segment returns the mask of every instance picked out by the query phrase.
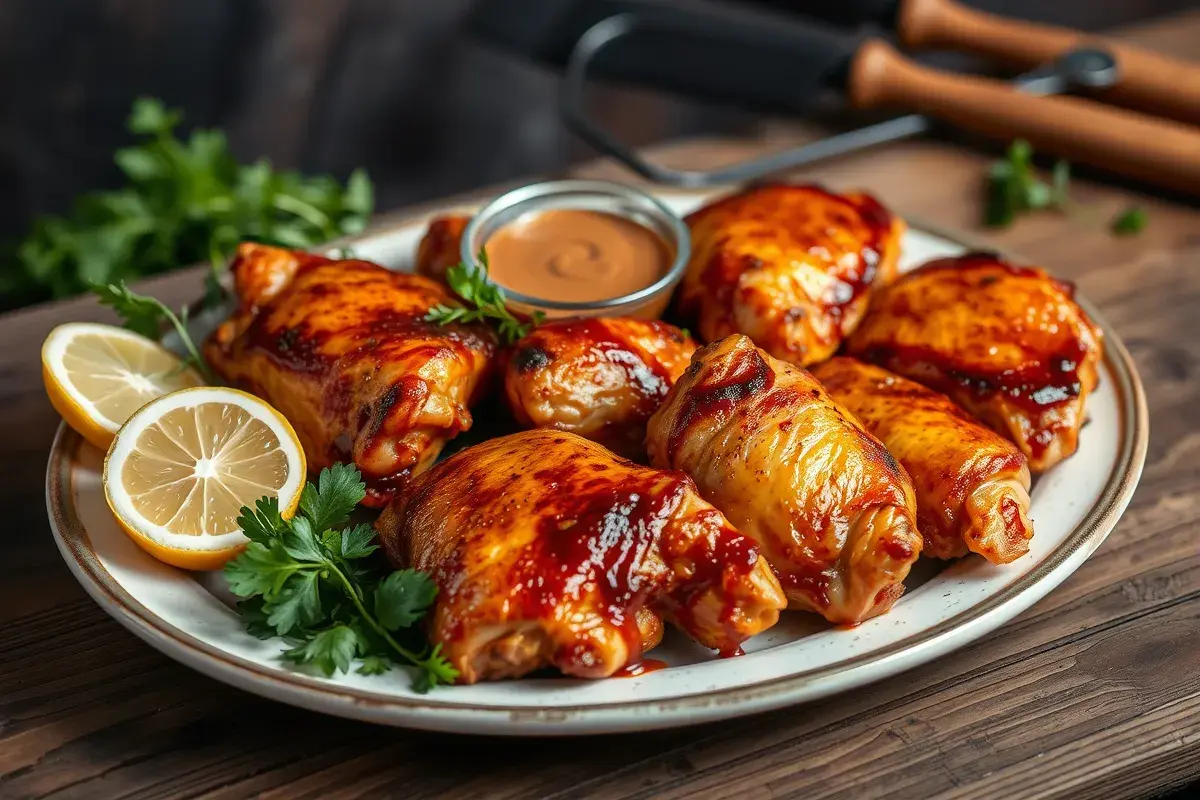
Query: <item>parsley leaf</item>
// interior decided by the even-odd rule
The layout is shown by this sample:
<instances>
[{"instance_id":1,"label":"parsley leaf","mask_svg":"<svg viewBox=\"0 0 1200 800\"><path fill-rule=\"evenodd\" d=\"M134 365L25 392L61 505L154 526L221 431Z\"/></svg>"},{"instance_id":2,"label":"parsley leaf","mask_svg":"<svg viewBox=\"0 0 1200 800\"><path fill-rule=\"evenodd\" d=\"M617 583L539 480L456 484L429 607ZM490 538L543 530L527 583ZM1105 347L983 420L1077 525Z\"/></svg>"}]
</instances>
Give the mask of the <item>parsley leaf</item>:
<instances>
[{"instance_id":1,"label":"parsley leaf","mask_svg":"<svg viewBox=\"0 0 1200 800\"><path fill-rule=\"evenodd\" d=\"M322 612L318 582L321 574L315 569L299 570L289 577L284 586L273 599L267 599L262 610L267 614L267 623L275 628L279 635L286 635L295 628L315 625L321 620Z\"/></svg>"},{"instance_id":2,"label":"parsley leaf","mask_svg":"<svg viewBox=\"0 0 1200 800\"><path fill-rule=\"evenodd\" d=\"M357 649L357 637L353 629L345 625L338 625L329 629L318 632L290 649L284 651L282 656L285 660L299 664L312 664L322 671L327 677L331 676L337 671L348 672Z\"/></svg>"},{"instance_id":3,"label":"parsley leaf","mask_svg":"<svg viewBox=\"0 0 1200 800\"><path fill-rule=\"evenodd\" d=\"M1148 225L1148 216L1144 209L1136 206L1131 206L1113 219L1110 228L1113 234L1119 236L1127 236L1139 234Z\"/></svg>"},{"instance_id":4,"label":"parsley leaf","mask_svg":"<svg viewBox=\"0 0 1200 800\"><path fill-rule=\"evenodd\" d=\"M338 544L341 557L347 560L363 559L378 549L378 545L372 543L375 536L375 530L368 524L361 524L343 531Z\"/></svg>"},{"instance_id":5,"label":"parsley leaf","mask_svg":"<svg viewBox=\"0 0 1200 800\"><path fill-rule=\"evenodd\" d=\"M376 589L375 598L375 613L377 618L386 629L391 630L409 627L422 618L436 597L437 587L426 573L410 569L391 573L385 578Z\"/></svg>"},{"instance_id":6,"label":"parsley leaf","mask_svg":"<svg viewBox=\"0 0 1200 800\"><path fill-rule=\"evenodd\" d=\"M93 284L113 284L208 260L214 268L207 285L210 298L219 297L215 274L242 239L302 249L364 230L374 207L374 194L370 180L361 169L351 174L344 187L331 177L306 177L295 172L274 170L267 161L240 165L231 153L225 135L217 130L194 129L185 139L176 133L183 115L155 99L136 99L126 125L137 142L114 153L114 160L125 177L126 185L113 191L89 193L79 198L70 215L40 217L15 252L18 270L6 276L6 287L18 302L33 302L81 293Z\"/></svg>"},{"instance_id":7,"label":"parsley leaf","mask_svg":"<svg viewBox=\"0 0 1200 800\"><path fill-rule=\"evenodd\" d=\"M510 344L528 334L531 329L544 321L544 314L539 311L533 312L530 322L524 323L507 308L504 290L488 280L489 261L486 251L480 248L476 263L460 263L449 268L446 273L446 279L449 286L468 306L464 307L438 305L431 309L424 319L443 325L459 322L466 323L485 321L495 323L502 339Z\"/></svg>"},{"instance_id":8,"label":"parsley leaf","mask_svg":"<svg viewBox=\"0 0 1200 800\"><path fill-rule=\"evenodd\" d=\"M284 529L284 524L279 510L278 497L264 497L255 502L255 510L244 506L237 521L244 534L253 541L267 544L271 539L280 535Z\"/></svg>"},{"instance_id":9,"label":"parsley leaf","mask_svg":"<svg viewBox=\"0 0 1200 800\"><path fill-rule=\"evenodd\" d=\"M365 675L380 675L398 663L417 667L412 688L419 693L456 680L459 674L436 647L431 649L414 625L423 618L436 598L437 586L425 573L407 569L382 577L372 558L378 548L373 527L361 523L337 531L366 493L360 473L351 465L340 464L323 470L315 483L306 484L296 517L283 520L276 502L266 497L240 511L239 524L251 540L243 552L224 567L232 593L242 598L237 607L249 632L259 638L283 637L290 645L280 656L289 663L314 666L326 675L349 671L355 659L361 661L356 671Z\"/></svg>"},{"instance_id":10,"label":"parsley leaf","mask_svg":"<svg viewBox=\"0 0 1200 800\"><path fill-rule=\"evenodd\" d=\"M308 483L301 494L300 507L303 515L309 519L316 530L322 531L344 523L349 515L365 497L366 488L357 469L353 465L340 463L323 469L319 475L317 484Z\"/></svg>"}]
</instances>

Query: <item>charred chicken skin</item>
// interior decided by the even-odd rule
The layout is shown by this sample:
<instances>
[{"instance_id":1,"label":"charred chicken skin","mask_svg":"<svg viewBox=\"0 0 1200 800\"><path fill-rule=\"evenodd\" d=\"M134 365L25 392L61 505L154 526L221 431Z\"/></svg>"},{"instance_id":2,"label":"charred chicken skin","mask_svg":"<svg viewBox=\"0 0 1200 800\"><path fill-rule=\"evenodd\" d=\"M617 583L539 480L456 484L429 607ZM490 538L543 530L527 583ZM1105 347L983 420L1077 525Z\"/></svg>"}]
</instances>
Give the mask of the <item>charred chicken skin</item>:
<instances>
[{"instance_id":1,"label":"charred chicken skin","mask_svg":"<svg viewBox=\"0 0 1200 800\"><path fill-rule=\"evenodd\" d=\"M993 255L980 253L933 261L909 273L877 294L870 313L849 341L847 352L942 392L994 430L1012 440L1027 457L1032 472L1041 473L1076 451L1087 395L1096 387L1102 351L1102 333L1073 300L1073 287L1036 268L1014 266Z\"/></svg>"},{"instance_id":2,"label":"charred chicken skin","mask_svg":"<svg viewBox=\"0 0 1200 800\"><path fill-rule=\"evenodd\" d=\"M1026 553L1034 530L1028 517L1030 476L1025 456L1010 442L981 424L943 395L878 367L840 356L813 368L813 373L834 400L850 410L866 429L881 441L909 474L915 491L918 527L924 539L923 553L936 558L956 558L974 551L994 563L1007 563Z\"/></svg>"},{"instance_id":3,"label":"charred chicken skin","mask_svg":"<svg viewBox=\"0 0 1200 800\"><path fill-rule=\"evenodd\" d=\"M439 326L422 320L432 306L458 302L443 286L421 276L400 274L361 260L339 260L255 244L242 244L232 267L239 303L235 313L205 342L205 357L222 378L268 400L292 423L304 447L310 468L317 469L338 461L354 461L368 484L367 505L382 506L416 473L431 465L447 441L472 425L469 407L485 380L497 346L494 332L484 324Z\"/></svg>"},{"instance_id":4,"label":"charred chicken skin","mask_svg":"<svg viewBox=\"0 0 1200 800\"><path fill-rule=\"evenodd\" d=\"M460 249L462 236L471 219L469 215L446 215L433 218L419 245L414 265L416 273L440 281L444 281L447 270L461 261Z\"/></svg>"},{"instance_id":5,"label":"charred chicken skin","mask_svg":"<svg viewBox=\"0 0 1200 800\"><path fill-rule=\"evenodd\" d=\"M702 495L725 514L732 524L759 543L794 608L812 610L837 623L855 623L888 610L904 590L903 581L923 545L916 525L914 494L907 475L883 446L827 394L807 371L771 357L744 336L734 335L700 349L648 426L647 446L653 466L683 470L694 479Z\"/></svg>"},{"instance_id":6,"label":"charred chicken skin","mask_svg":"<svg viewBox=\"0 0 1200 800\"><path fill-rule=\"evenodd\" d=\"M439 588L429 627L430 639L460 672L464 683L520 676L549 665L578 678L602 678L639 661L659 613L705 646L730 655L749 637L773 625L787 601L757 547L700 496L686 474L638 466L579 436L561 431L533 430L493 439L458 452L415 480L411 492L384 512L377 524L385 550L394 563L429 572Z\"/></svg>"},{"instance_id":7,"label":"charred chicken skin","mask_svg":"<svg viewBox=\"0 0 1200 800\"><path fill-rule=\"evenodd\" d=\"M625 457L643 459L646 423L688 364L697 344L680 329L662 322L621 318L594 318L553 322L540 326L515 344L505 368L505 386L509 407L521 426L569 431L602 443Z\"/></svg>"},{"instance_id":8,"label":"charred chicken skin","mask_svg":"<svg viewBox=\"0 0 1200 800\"><path fill-rule=\"evenodd\" d=\"M873 287L895 278L904 224L869 195L858 193L838 195L811 185L766 185L747 189L716 201L687 216L692 236L692 256L678 298L678 312L707 342L742 332L774 357L802 366L826 359L835 352L866 311Z\"/></svg>"}]
</instances>

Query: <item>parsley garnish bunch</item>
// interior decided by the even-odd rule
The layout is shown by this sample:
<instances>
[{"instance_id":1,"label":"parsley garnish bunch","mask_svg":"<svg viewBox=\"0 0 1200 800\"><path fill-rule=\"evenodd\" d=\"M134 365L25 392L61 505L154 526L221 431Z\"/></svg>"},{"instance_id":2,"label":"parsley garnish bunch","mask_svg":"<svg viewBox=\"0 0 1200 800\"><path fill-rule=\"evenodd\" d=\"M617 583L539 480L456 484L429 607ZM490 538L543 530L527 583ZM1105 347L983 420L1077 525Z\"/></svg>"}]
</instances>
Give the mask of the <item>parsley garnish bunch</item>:
<instances>
[{"instance_id":1,"label":"parsley garnish bunch","mask_svg":"<svg viewBox=\"0 0 1200 800\"><path fill-rule=\"evenodd\" d=\"M542 323L544 315L541 311L534 312L530 322L524 323L507 308L504 290L488 280L489 261L486 251L481 248L477 257L477 263L460 263L449 268L445 279L450 287L468 305L456 306L438 305L431 309L424 319L443 325L459 322L466 323L484 321L495 323L502 339L509 344L527 335L533 327Z\"/></svg>"},{"instance_id":2,"label":"parsley garnish bunch","mask_svg":"<svg viewBox=\"0 0 1200 800\"><path fill-rule=\"evenodd\" d=\"M41 217L16 252L17 267L0 274L0 291L27 302L78 294L93 285L128 280L207 260L218 268L242 239L293 248L307 248L364 229L374 206L373 187L364 171L353 172L345 186L329 176L308 177L292 171L277 171L265 160L240 165L230 151L224 132L197 128L184 140L175 134L183 115L155 99L136 99L127 126L140 143L117 151L113 158L127 180L122 188L80 196L71 215Z\"/></svg>"},{"instance_id":3,"label":"parsley garnish bunch","mask_svg":"<svg viewBox=\"0 0 1200 800\"><path fill-rule=\"evenodd\" d=\"M459 674L440 654L440 646L431 649L414 626L424 616L436 597L437 587L425 573L409 569L384 574L372 556L377 549L374 529L368 524L348 525L349 516L366 494L359 470L346 463L323 469L316 484L308 483L303 491L297 513L290 519L281 518L277 498L261 498L254 509L242 507L239 525L251 541L244 552L227 564L224 571L232 591L242 599L238 607L250 633L261 639L282 637L291 645L281 656L291 663L312 665L328 676L349 670L356 659L358 674L375 675L388 671L395 663L417 667L413 690L423 693L440 684L451 684Z\"/></svg>"}]
</instances>

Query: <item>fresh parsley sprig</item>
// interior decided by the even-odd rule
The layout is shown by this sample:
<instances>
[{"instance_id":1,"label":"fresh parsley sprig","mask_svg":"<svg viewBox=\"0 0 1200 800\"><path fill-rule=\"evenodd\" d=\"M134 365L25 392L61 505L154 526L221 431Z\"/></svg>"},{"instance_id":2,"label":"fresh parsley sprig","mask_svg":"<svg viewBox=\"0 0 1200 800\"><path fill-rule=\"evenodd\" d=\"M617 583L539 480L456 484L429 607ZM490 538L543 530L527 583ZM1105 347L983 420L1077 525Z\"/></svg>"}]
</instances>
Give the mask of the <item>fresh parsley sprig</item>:
<instances>
[{"instance_id":1,"label":"fresh parsley sprig","mask_svg":"<svg viewBox=\"0 0 1200 800\"><path fill-rule=\"evenodd\" d=\"M438 685L453 683L459 674L441 654L440 646L430 648L413 627L425 615L436 597L437 587L425 573L410 569L383 574L372 557L377 548L374 529L368 524L348 525L349 515L366 494L359 470L345 463L321 471L316 484L308 483L303 491L296 516L283 520L276 498L261 498L253 508L242 507L239 525L250 541L245 551L226 565L225 573L232 591L244 600L238 605L249 632L263 639L282 637L291 645L281 656L290 663L313 665L327 676L349 671L356 658L358 674L381 674L397 663L414 666L419 670L412 687L421 694Z\"/></svg>"},{"instance_id":2,"label":"fresh parsley sprig","mask_svg":"<svg viewBox=\"0 0 1200 800\"><path fill-rule=\"evenodd\" d=\"M1039 177L1033 163L1033 150L1028 140L1016 139L1008 148L1003 159L992 164L988 172L986 186L985 224L994 227L1007 227L1022 213L1050 209L1066 212L1076 212L1079 216L1092 217L1095 211L1079 204L1069 196L1071 172L1069 163L1062 160L1056 161L1051 171L1051 180L1048 184ZM1116 236L1136 235L1144 229L1148 220L1145 210L1132 206L1110 222L1109 229Z\"/></svg>"},{"instance_id":3,"label":"fresh parsley sprig","mask_svg":"<svg viewBox=\"0 0 1200 800\"><path fill-rule=\"evenodd\" d=\"M163 323L168 323L173 327L187 352L185 362L196 368L208 383L218 383L190 335L187 327L188 317L188 306L183 306L178 315L156 298L135 293L121 281L115 284L95 285L92 290L101 304L113 308L122 319L124 327L158 342L161 337Z\"/></svg>"},{"instance_id":4,"label":"fresh parsley sprig","mask_svg":"<svg viewBox=\"0 0 1200 800\"><path fill-rule=\"evenodd\" d=\"M194 129L185 137L178 133L183 114L150 97L135 100L126 126L136 142L115 152L114 160L126 179L121 188L82 195L69 215L40 217L14 254L14 262L0 271L0 302L31 302L81 293L91 285L116 283L208 260L215 270L221 268L238 243L247 240L293 248L308 248L344 235L363 231L374 208L374 189L364 170L353 171L344 185L331 177L276 170L266 159L243 165L233 156L224 133L214 129ZM209 292L215 294L216 282L209 280Z\"/></svg>"},{"instance_id":5,"label":"fresh parsley sprig","mask_svg":"<svg viewBox=\"0 0 1200 800\"><path fill-rule=\"evenodd\" d=\"M1053 168L1051 183L1047 184L1039 178L1032 162L1033 152L1031 146L1027 140L1019 139L1013 142L1006 152L1005 158L992 164L988 174L988 201L986 207L986 224L995 227L1003 227L1012 223L1018 214L1050 208L1061 210L1069 209L1071 203L1068 193L1070 174L1069 164L1061 160L1056 162Z\"/></svg>"},{"instance_id":6,"label":"fresh parsley sprig","mask_svg":"<svg viewBox=\"0 0 1200 800\"><path fill-rule=\"evenodd\" d=\"M464 306L449 306L442 304L431 309L424 319L443 325L459 322L466 323L484 321L495 323L502 339L510 344L528 334L533 327L542 323L545 315L539 311L533 312L530 322L523 322L507 308L504 290L488 280L489 263L486 251L481 248L478 254L476 263L460 263L449 268L446 274L447 285L468 305Z\"/></svg>"}]
</instances>

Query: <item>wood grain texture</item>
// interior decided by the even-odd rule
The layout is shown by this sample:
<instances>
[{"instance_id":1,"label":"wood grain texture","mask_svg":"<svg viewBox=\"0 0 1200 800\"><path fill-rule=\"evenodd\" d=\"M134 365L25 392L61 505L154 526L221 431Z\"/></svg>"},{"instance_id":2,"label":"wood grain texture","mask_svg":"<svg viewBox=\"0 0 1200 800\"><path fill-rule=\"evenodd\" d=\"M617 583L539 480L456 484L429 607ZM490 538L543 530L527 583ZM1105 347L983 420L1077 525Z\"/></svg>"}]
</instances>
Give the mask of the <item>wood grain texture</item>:
<instances>
[{"instance_id":1,"label":"wood grain texture","mask_svg":"<svg viewBox=\"0 0 1200 800\"><path fill-rule=\"evenodd\" d=\"M1146 387L1151 413L1151 443L1143 481L1121 523L1102 547L1062 586L1012 623L966 649L887 681L812 705L692 729L584 739L525 741L406 732L330 718L266 701L202 677L141 644L93 604L70 576L51 541L41 500L45 457L57 420L42 394L37 349L50 327L64 320L108 318L88 301L49 306L0 318L0 439L1 498L9 512L0 589L0 797L357 797L848 798L1100 798L1151 796L1200 777L1200 468L1200 210L1152 196L1080 181L1074 195L1091 210L1074 218L1042 213L991 238L1076 282L1128 343ZM863 154L804 173L835 186L868 185L898 211L965 229L976 228L980 179L988 157L943 143L922 140ZM796 141L796 129L776 127L760 142L688 142L659 152L666 162L696 166L730 160ZM1142 43L1186 48L1200 41L1200 13L1140 33ZM1113 239L1104 222L1133 201L1146 208L1152 222L1140 238ZM175 304L197 295L201 274L190 272L149 282L144 288ZM610 165L595 165L585 173L624 177Z\"/></svg>"}]
</instances>

